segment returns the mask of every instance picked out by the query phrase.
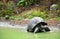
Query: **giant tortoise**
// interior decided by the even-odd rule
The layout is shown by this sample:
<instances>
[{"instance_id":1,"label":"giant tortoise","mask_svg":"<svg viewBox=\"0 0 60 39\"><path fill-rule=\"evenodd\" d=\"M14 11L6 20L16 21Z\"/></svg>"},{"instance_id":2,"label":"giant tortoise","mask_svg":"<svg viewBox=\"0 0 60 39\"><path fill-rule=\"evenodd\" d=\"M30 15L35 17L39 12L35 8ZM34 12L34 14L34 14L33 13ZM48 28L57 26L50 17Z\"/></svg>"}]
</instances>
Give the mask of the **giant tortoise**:
<instances>
[{"instance_id":1,"label":"giant tortoise","mask_svg":"<svg viewBox=\"0 0 60 39\"><path fill-rule=\"evenodd\" d=\"M41 32L45 32L50 31L49 27L48 27L46 22L44 21L45 20L39 17L35 17L31 19L28 25L27 30L29 32L35 32L33 33Z\"/></svg>"}]
</instances>

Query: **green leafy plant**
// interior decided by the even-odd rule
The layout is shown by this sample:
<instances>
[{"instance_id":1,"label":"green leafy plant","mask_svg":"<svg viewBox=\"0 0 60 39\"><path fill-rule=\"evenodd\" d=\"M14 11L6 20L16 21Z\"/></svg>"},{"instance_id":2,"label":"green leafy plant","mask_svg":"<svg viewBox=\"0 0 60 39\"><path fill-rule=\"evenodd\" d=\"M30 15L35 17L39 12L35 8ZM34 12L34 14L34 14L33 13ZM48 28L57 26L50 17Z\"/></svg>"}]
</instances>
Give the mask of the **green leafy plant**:
<instances>
[{"instance_id":1,"label":"green leafy plant","mask_svg":"<svg viewBox=\"0 0 60 39\"><path fill-rule=\"evenodd\" d=\"M17 6L21 7L22 6L26 7L25 6L27 7L31 5L33 5L41 2L39 1L41 0L20 0L17 4Z\"/></svg>"},{"instance_id":2,"label":"green leafy plant","mask_svg":"<svg viewBox=\"0 0 60 39\"><path fill-rule=\"evenodd\" d=\"M22 0L18 2L17 5L19 6L23 6L26 1L27 0Z\"/></svg>"}]
</instances>

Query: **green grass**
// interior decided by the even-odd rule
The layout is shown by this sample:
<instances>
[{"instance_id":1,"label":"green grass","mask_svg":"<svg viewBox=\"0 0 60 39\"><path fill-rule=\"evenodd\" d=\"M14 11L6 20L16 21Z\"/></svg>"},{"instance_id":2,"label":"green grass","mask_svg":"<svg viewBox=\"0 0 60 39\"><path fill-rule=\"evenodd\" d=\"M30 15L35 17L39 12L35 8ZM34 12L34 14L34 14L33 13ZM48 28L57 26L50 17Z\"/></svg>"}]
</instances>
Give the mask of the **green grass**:
<instances>
[{"instance_id":1,"label":"green grass","mask_svg":"<svg viewBox=\"0 0 60 39\"><path fill-rule=\"evenodd\" d=\"M39 33L35 33L37 34L26 32L20 30L22 29L15 28L17 29L13 28L5 28L7 27L3 28L5 27L0 27L0 39L60 39L60 32L51 32Z\"/></svg>"},{"instance_id":2,"label":"green grass","mask_svg":"<svg viewBox=\"0 0 60 39\"><path fill-rule=\"evenodd\" d=\"M55 18L60 21L60 17Z\"/></svg>"}]
</instances>

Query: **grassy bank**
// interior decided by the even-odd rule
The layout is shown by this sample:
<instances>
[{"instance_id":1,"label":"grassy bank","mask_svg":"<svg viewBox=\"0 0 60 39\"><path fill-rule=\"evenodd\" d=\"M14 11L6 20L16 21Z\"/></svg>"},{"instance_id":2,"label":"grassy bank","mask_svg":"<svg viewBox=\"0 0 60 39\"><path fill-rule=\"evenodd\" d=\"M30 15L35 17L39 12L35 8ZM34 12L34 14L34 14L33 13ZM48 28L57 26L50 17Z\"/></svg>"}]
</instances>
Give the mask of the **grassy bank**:
<instances>
[{"instance_id":1,"label":"grassy bank","mask_svg":"<svg viewBox=\"0 0 60 39\"><path fill-rule=\"evenodd\" d=\"M15 28L17 29L12 28L8 28L0 27L0 39L60 39L60 32L51 32L41 33L33 34L35 33L30 33L22 31L20 30L22 29Z\"/></svg>"}]
</instances>

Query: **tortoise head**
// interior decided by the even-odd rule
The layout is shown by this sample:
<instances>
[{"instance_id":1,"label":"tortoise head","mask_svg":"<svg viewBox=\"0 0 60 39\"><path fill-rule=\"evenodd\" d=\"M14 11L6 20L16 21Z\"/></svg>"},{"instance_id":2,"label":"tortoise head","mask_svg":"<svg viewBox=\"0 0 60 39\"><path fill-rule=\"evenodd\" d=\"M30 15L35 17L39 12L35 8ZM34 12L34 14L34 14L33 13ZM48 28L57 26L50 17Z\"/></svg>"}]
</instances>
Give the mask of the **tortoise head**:
<instances>
[{"instance_id":1,"label":"tortoise head","mask_svg":"<svg viewBox=\"0 0 60 39\"><path fill-rule=\"evenodd\" d=\"M45 26L43 25L47 25L47 23L45 22L41 22L38 24Z\"/></svg>"}]
</instances>

